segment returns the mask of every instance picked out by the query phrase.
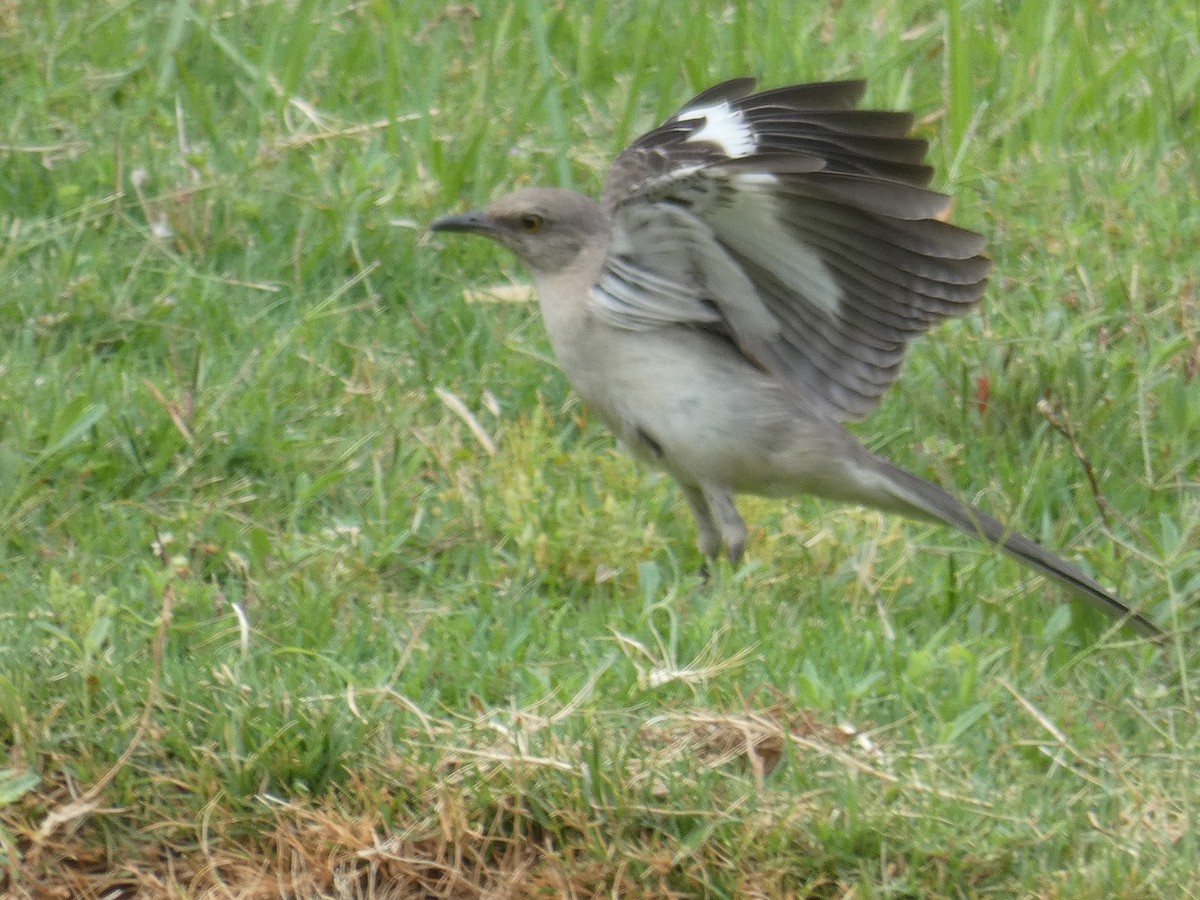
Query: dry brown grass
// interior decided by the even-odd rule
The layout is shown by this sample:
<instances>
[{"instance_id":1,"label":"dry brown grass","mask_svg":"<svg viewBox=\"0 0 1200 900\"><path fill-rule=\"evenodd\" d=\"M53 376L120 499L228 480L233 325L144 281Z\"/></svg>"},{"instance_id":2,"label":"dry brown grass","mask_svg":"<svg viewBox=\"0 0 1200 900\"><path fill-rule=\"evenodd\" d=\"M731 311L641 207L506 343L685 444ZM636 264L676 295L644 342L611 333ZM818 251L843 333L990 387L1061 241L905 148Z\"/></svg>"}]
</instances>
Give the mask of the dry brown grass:
<instances>
[{"instance_id":1,"label":"dry brown grass","mask_svg":"<svg viewBox=\"0 0 1200 900\"><path fill-rule=\"evenodd\" d=\"M258 798L263 813L250 822L212 803L201 823L159 821L137 826L137 812L106 808L98 802L83 805L63 782L28 795L4 817L10 832L22 835L19 864L0 877L5 896L34 900L69 898L219 898L233 900L286 897L386 900L390 898L481 898L626 896L673 898L701 893L707 867L732 865L716 844L682 850L677 841L648 824L625 835L613 834L600 814L589 816L583 803L550 812L564 828L544 829L526 797L511 789L485 807L472 794L481 784L512 786L530 772L577 769L569 760L578 748L552 739L545 755L530 755L527 743L551 721L522 714L519 733L493 720L457 726L435 773L438 780L402 821L387 821L392 796L382 781L350 779L342 798L345 804L291 802L264 795ZM874 771L865 760L876 752L867 739L847 727L822 724L813 715L775 708L731 715L701 710L650 719L637 731L641 756L621 777L646 803L626 810L653 820L656 800L669 796L662 777L690 778L720 769L744 786L748 773L758 785L780 763L789 742L797 752ZM745 897L785 896L781 873L748 870L741 877ZM397 784L415 784L423 777L408 760L393 758L382 767ZM801 808L774 809L764 804L757 827L768 830ZM442 739L453 734L444 723L427 723ZM716 806L704 813L713 822L722 817ZM731 806L730 817L746 816Z\"/></svg>"}]
</instances>

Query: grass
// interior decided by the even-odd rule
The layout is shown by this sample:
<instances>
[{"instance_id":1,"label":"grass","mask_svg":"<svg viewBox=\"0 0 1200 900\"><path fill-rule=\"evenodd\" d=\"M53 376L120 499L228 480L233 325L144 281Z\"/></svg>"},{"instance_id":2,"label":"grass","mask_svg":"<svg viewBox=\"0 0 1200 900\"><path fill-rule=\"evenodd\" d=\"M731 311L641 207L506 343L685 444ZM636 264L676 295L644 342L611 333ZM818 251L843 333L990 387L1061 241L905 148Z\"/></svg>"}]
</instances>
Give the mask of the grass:
<instances>
[{"instance_id":1,"label":"grass","mask_svg":"<svg viewBox=\"0 0 1200 900\"><path fill-rule=\"evenodd\" d=\"M1200 196L1197 158L1200 21L1194 4L999 4L886 0L866 14L858 4L444 4L426 2L0 2L0 233L0 741L0 884L10 896L470 896L1193 897L1200 867L1196 625L1200 569ZM521 275L513 261L482 242L433 243L422 232L428 219L526 183L572 183L594 193L618 148L702 86L745 72L769 84L868 75L870 104L915 109L959 222L989 234L997 272L981 312L920 342L899 385L857 433L879 451L978 500L1137 601L1174 635L1164 655L1068 605L1046 583L951 533L813 501L746 501L751 561L700 587L691 525L673 486L622 457L554 370L534 306L464 302L462 289Z\"/></svg>"}]
</instances>

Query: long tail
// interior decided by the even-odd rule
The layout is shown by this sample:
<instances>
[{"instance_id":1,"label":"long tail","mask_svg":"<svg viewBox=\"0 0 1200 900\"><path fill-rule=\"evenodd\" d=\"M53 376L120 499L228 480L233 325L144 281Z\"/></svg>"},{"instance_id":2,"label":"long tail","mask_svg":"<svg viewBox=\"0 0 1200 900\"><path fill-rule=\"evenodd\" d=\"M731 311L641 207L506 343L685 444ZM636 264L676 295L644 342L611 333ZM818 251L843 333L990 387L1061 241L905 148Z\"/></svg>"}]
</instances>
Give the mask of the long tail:
<instances>
[{"instance_id":1,"label":"long tail","mask_svg":"<svg viewBox=\"0 0 1200 900\"><path fill-rule=\"evenodd\" d=\"M1116 597L1079 569L1022 535L1012 531L980 510L964 503L943 489L872 454L879 475L886 482L888 492L899 504L892 509L919 518L930 518L950 525L968 535L982 538L997 546L1019 561L1059 582L1074 596L1127 623L1145 636L1160 638L1165 635L1157 626Z\"/></svg>"}]
</instances>

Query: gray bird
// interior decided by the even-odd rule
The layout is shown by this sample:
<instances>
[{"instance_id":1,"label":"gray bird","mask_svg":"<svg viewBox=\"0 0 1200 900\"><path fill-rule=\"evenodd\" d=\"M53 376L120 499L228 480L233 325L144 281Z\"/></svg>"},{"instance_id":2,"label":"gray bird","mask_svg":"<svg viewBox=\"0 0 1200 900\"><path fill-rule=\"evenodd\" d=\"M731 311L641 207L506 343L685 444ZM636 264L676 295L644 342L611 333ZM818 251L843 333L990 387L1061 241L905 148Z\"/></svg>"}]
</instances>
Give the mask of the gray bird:
<instances>
[{"instance_id":1,"label":"gray bird","mask_svg":"<svg viewBox=\"0 0 1200 900\"><path fill-rule=\"evenodd\" d=\"M699 547L708 559L724 551L735 565L745 550L746 528L733 499L739 493L773 496L810 494L949 525L986 540L1146 635L1160 635L1158 628L1073 565L945 491L865 449L841 424L869 413L897 376L909 342L946 317L964 315L980 300L990 268L983 236L938 220L951 200L927 188L933 170L924 164L927 142L912 137L909 113L856 109L865 87L860 80L800 85L754 93L754 79L729 80L702 93L619 155L607 178L600 203L571 190L521 189L478 211L437 219L432 230L481 234L508 247L532 273L549 337L559 364L580 396L637 458L675 477L696 519Z\"/></svg>"}]
</instances>

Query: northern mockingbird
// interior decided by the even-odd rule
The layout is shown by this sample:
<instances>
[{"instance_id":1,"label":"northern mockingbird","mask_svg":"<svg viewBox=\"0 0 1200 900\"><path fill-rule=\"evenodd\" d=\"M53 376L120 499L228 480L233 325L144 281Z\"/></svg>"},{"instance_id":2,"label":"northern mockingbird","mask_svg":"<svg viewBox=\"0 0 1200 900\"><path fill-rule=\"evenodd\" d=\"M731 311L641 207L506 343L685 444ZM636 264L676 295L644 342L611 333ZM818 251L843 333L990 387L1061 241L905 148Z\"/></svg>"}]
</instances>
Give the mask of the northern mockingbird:
<instances>
[{"instance_id":1,"label":"northern mockingbird","mask_svg":"<svg viewBox=\"0 0 1200 900\"><path fill-rule=\"evenodd\" d=\"M549 337L561 368L585 402L638 458L676 478L697 522L699 547L708 559L724 550L733 564L744 552L747 530L733 499L739 493L775 496L805 493L943 523L990 542L1148 636L1161 633L1154 625L1073 565L943 490L865 449L841 424L870 412L898 373L909 342L944 318L965 314L980 300L991 265L982 236L939 220L951 199L926 188L933 170L923 163L927 142L910 136L910 113L856 109L865 83L849 81L791 86L754 93L754 79L740 78L711 87L621 153L608 174L600 203L573 191L523 188L483 210L437 219L433 231L478 233L509 247L532 273Z\"/></svg>"}]
</instances>

